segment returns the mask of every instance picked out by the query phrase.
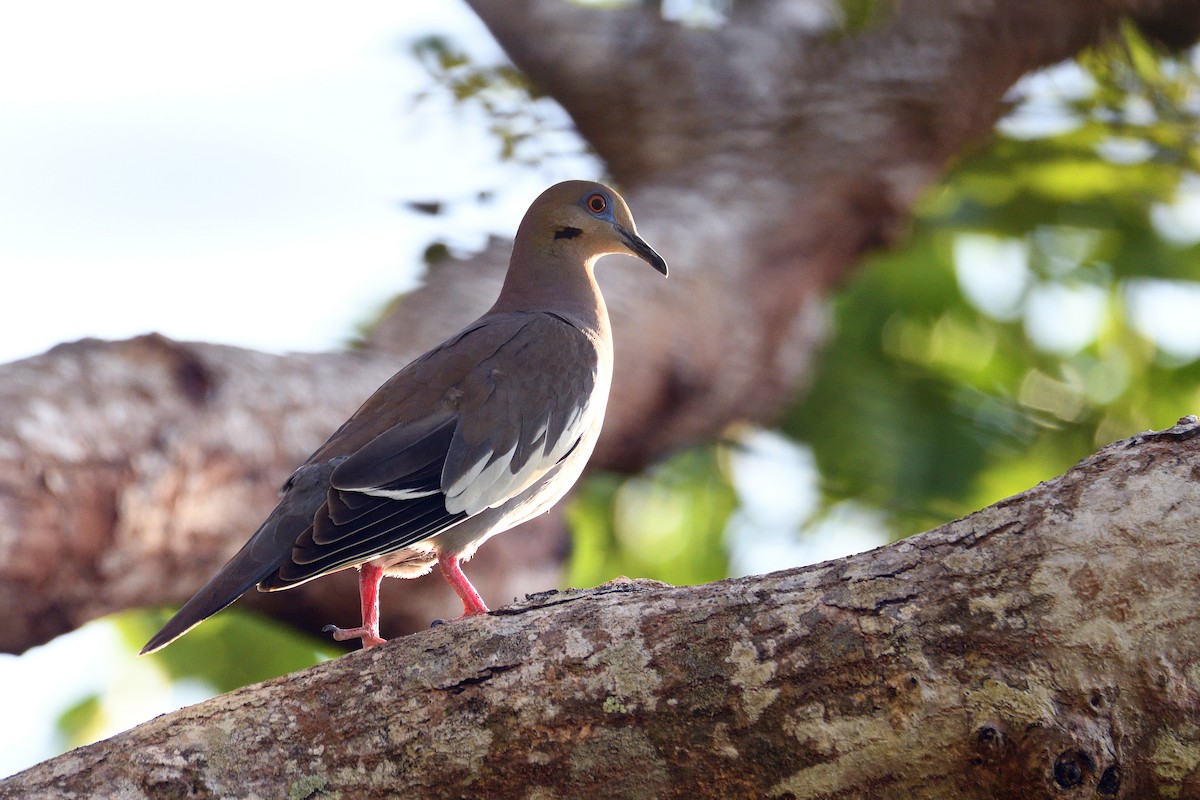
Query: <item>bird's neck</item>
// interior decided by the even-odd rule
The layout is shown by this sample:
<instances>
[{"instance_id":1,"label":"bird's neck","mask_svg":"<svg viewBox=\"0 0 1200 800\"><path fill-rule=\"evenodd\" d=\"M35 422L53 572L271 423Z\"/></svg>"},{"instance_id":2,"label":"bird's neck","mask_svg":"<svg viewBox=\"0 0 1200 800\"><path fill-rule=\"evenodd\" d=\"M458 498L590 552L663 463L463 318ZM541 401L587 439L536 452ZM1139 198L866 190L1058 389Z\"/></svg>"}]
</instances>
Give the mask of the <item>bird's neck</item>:
<instances>
[{"instance_id":1,"label":"bird's neck","mask_svg":"<svg viewBox=\"0 0 1200 800\"><path fill-rule=\"evenodd\" d=\"M609 328L607 309L593 273L594 257L584 260L577 255L552 248L536 253L524 253L514 248L513 260L498 298L490 313L525 312L549 312L565 318L583 330L607 337ZM517 258L525 259L518 268Z\"/></svg>"}]
</instances>

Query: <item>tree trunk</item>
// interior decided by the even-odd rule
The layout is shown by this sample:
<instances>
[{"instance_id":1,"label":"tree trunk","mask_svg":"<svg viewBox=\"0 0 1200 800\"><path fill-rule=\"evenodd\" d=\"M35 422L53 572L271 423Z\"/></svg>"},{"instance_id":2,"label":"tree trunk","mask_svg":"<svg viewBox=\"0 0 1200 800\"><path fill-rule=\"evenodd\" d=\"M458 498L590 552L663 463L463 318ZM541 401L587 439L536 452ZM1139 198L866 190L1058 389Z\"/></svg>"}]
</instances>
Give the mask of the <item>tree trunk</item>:
<instances>
[{"instance_id":1,"label":"tree trunk","mask_svg":"<svg viewBox=\"0 0 1200 800\"><path fill-rule=\"evenodd\" d=\"M679 447L716 436L735 420L769 421L802 384L823 329L822 299L865 250L898 239L914 201L955 155L983 136L1005 108L1004 93L1020 74L1073 55L1130 13L1149 26L1200 6L1195 0L999 0L919 0L897 4L876 28L840 35L837 3L738 0L726 25L708 31L662 21L653 3L609 9L552 0L473 0L472 5L530 79L561 102L625 191L644 234L672 263L672 281L649 282L617 262L601 265L601 280L613 314L617 353L613 395L594 465L632 471ZM20 652L101 615L130 607L182 601L242 543L270 507L276 487L389 373L481 312L496 295L508 245L494 242L475 258L443 264L376 329L362 352L281 357L152 337L117 343L81 342L0 369L0 632L0 652ZM565 542L553 521L490 542L479 557L497 566L475 568L485 595L501 597L552 584ZM279 598L253 598L276 613L327 622L354 618L354 590L334 577ZM418 580L388 588L383 620L409 631L451 595Z\"/></svg>"},{"instance_id":2,"label":"tree trunk","mask_svg":"<svg viewBox=\"0 0 1200 800\"><path fill-rule=\"evenodd\" d=\"M622 580L592 590L543 593L483 617L455 622L168 714L105 741L67 753L0 783L0 798L110 797L735 798L921 798L1200 798L1200 423L1192 416L1166 432L1144 434L1107 447L1059 478L933 531L859 556L800 569L688 588Z\"/></svg>"}]
</instances>

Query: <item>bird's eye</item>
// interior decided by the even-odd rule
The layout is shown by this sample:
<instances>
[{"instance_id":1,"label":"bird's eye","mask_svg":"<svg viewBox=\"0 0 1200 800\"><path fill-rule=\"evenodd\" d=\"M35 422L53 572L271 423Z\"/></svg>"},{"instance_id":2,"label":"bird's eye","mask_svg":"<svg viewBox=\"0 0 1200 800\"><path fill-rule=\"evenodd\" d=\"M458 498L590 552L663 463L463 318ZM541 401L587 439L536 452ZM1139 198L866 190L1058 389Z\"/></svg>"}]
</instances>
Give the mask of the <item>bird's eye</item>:
<instances>
[{"instance_id":1,"label":"bird's eye","mask_svg":"<svg viewBox=\"0 0 1200 800\"><path fill-rule=\"evenodd\" d=\"M601 194L592 194L587 200L587 207L594 213L599 214L604 212L608 206L608 200Z\"/></svg>"}]
</instances>

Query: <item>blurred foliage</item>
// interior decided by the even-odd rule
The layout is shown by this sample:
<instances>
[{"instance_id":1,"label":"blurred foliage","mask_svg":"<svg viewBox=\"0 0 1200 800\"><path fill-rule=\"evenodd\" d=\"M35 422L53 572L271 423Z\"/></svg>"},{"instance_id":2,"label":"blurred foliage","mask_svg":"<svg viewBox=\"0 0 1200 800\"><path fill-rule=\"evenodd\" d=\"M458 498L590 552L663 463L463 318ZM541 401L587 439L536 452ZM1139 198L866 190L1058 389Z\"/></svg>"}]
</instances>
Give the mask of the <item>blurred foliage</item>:
<instances>
[{"instance_id":1,"label":"blurred foliage","mask_svg":"<svg viewBox=\"0 0 1200 800\"><path fill-rule=\"evenodd\" d=\"M100 694L93 693L85 696L61 713L56 723L57 733L65 748L71 748L90 743L101 737L106 727L105 722L104 701Z\"/></svg>"},{"instance_id":2,"label":"blurred foliage","mask_svg":"<svg viewBox=\"0 0 1200 800\"><path fill-rule=\"evenodd\" d=\"M328 642L296 632L293 628L234 607L217 615L161 651L142 657L135 655L146 641L168 620L172 612L166 609L138 609L110 616L105 620L117 633L121 644L112 684L99 693L85 695L59 716L56 725L58 736L67 748L82 745L114 732L130 707L153 706L155 698L170 694L174 685L190 686L189 702L309 667L343 652Z\"/></svg>"},{"instance_id":3,"label":"blurred foliage","mask_svg":"<svg viewBox=\"0 0 1200 800\"><path fill-rule=\"evenodd\" d=\"M432 80L431 88L418 94L415 99L417 106L434 98L450 97L457 108L482 111L480 117L499 144L498 158L532 166L564 154L576 154L585 143L574 131L567 116L558 104L538 91L519 70L506 62L491 64L480 63L446 36L430 35L416 40L411 46L411 53L426 70Z\"/></svg>"},{"instance_id":4,"label":"blurred foliage","mask_svg":"<svg viewBox=\"0 0 1200 800\"><path fill-rule=\"evenodd\" d=\"M842 18L839 35L846 36L856 35L868 30L878 27L890 18L895 11L895 0L840 0L839 4Z\"/></svg>"},{"instance_id":5,"label":"blurred foliage","mask_svg":"<svg viewBox=\"0 0 1200 800\"><path fill-rule=\"evenodd\" d=\"M808 394L790 411L782 427L813 448L828 496L855 498L886 511L896 534L911 533L964 514L1059 474L1103 444L1148 428L1168 426L1200 406L1200 365L1148 340L1131 319L1130 292L1140 279L1176 280L1184 291L1200 276L1199 245L1162 234L1153 217L1196 186L1199 83L1192 61L1156 52L1128 25L1120 39L1058 72L1069 86L1067 97L1046 98L1048 86L1029 82L1012 115L985 149L964 159L918 210L911 239L899 250L874 256L835 301L835 331ZM1039 124L1054 132L1030 137Z\"/></svg>"},{"instance_id":6,"label":"blurred foliage","mask_svg":"<svg viewBox=\"0 0 1200 800\"><path fill-rule=\"evenodd\" d=\"M568 586L593 586L621 575L652 578L677 585L702 583L726 577L728 564L723 543L725 525L736 504L734 493L720 462L720 448L715 446L685 451L641 475L627 478L609 473L594 475L582 483L567 513L572 532L573 550L565 580Z\"/></svg>"},{"instance_id":7,"label":"blurred foliage","mask_svg":"<svg viewBox=\"0 0 1200 800\"><path fill-rule=\"evenodd\" d=\"M199 679L210 685L219 693L295 671L341 654L344 650L323 639L299 633L293 628L235 606L219 613L168 646L143 658L150 660L172 679ZM173 615L174 608L125 613L113 617L124 640L134 652L138 651Z\"/></svg>"}]
</instances>

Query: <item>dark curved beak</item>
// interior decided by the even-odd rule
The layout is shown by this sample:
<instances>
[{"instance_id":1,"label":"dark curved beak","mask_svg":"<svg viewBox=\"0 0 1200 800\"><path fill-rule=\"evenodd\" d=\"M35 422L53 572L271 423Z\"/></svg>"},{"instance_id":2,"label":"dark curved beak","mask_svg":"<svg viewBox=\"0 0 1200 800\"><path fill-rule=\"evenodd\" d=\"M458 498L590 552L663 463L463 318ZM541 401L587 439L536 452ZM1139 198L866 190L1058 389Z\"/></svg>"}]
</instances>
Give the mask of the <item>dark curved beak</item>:
<instances>
[{"instance_id":1,"label":"dark curved beak","mask_svg":"<svg viewBox=\"0 0 1200 800\"><path fill-rule=\"evenodd\" d=\"M613 225L620 235L626 247L634 254L645 261L664 276L668 276L668 266L664 259L655 252L641 237L617 224Z\"/></svg>"}]
</instances>

